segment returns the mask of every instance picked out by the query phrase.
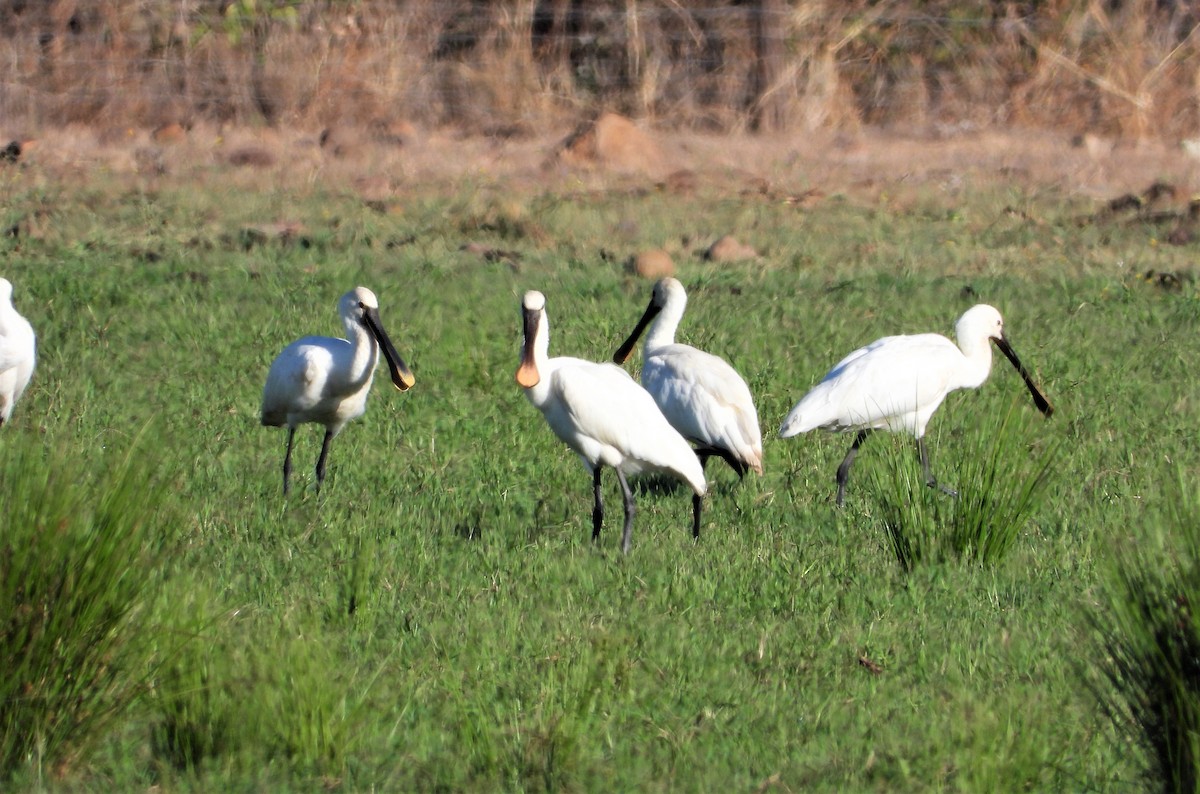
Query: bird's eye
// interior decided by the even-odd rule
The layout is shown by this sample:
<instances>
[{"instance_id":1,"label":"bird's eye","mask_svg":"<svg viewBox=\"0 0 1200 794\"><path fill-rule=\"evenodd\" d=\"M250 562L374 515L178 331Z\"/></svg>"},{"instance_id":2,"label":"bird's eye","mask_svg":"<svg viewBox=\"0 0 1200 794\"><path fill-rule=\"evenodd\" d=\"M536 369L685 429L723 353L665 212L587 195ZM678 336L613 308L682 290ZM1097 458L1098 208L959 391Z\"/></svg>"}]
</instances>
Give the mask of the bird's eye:
<instances>
[{"instance_id":1,"label":"bird's eye","mask_svg":"<svg viewBox=\"0 0 1200 794\"><path fill-rule=\"evenodd\" d=\"M358 304L359 308L364 310L366 309L365 305L361 300Z\"/></svg>"}]
</instances>

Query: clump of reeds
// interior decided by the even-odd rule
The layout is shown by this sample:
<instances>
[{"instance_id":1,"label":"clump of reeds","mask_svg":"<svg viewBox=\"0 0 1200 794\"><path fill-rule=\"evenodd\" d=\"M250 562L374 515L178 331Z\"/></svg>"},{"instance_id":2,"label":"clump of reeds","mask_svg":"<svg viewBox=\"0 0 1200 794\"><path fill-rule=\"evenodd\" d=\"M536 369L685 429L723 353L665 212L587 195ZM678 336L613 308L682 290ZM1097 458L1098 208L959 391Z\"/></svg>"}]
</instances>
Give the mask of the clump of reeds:
<instances>
[{"instance_id":1,"label":"clump of reeds","mask_svg":"<svg viewBox=\"0 0 1200 794\"><path fill-rule=\"evenodd\" d=\"M147 599L156 579L153 565L164 538L156 521L159 494L144 455L131 455L107 469L89 468L64 451L44 449L40 440L8 433L0 463L0 654L0 780L23 767L60 774L91 747L143 690L150 656Z\"/></svg>"},{"instance_id":2,"label":"clump of reeds","mask_svg":"<svg viewBox=\"0 0 1200 794\"><path fill-rule=\"evenodd\" d=\"M892 444L872 473L872 489L877 496L879 515L892 550L901 566L907 571L922 563L952 560L983 566L994 566L1008 554L1038 506L1051 474L1056 447L1046 444L1042 452L1030 452L1031 434L1023 412L1015 405L1005 412L984 416L934 458L935 472L958 493L954 497L927 485L910 441Z\"/></svg>"},{"instance_id":3,"label":"clump of reeds","mask_svg":"<svg viewBox=\"0 0 1200 794\"><path fill-rule=\"evenodd\" d=\"M321 622L310 615L280 621L256 611L223 607L202 581L180 581L172 590L168 630L147 703L151 720L151 749L155 759L178 769L197 770L209 764L254 764L281 757L297 767L323 774L340 774L355 745L371 683L352 670L323 631Z\"/></svg>"},{"instance_id":4,"label":"clump of reeds","mask_svg":"<svg viewBox=\"0 0 1200 794\"><path fill-rule=\"evenodd\" d=\"M1200 601L1200 516L1194 494L1181 484L1178 498L1165 512L1115 544L1100 609L1091 614L1089 622L1097 646L1087 680L1105 713L1115 722L1122 740L1130 738L1144 749L1148 763L1147 776L1159 790L1170 792L1200 792L1200 618L1195 607Z\"/></svg>"}]
</instances>

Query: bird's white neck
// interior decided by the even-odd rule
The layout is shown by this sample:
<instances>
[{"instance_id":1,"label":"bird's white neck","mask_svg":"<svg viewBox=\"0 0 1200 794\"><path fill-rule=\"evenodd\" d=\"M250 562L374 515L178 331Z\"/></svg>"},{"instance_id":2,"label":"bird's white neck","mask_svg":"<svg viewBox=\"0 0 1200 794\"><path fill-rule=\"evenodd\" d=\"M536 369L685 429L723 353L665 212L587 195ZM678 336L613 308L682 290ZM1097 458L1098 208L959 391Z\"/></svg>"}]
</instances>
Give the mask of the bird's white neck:
<instances>
[{"instance_id":1,"label":"bird's white neck","mask_svg":"<svg viewBox=\"0 0 1200 794\"><path fill-rule=\"evenodd\" d=\"M13 323L16 318L21 316L16 311L10 300L0 300L0 331L7 330Z\"/></svg>"},{"instance_id":2,"label":"bird's white neck","mask_svg":"<svg viewBox=\"0 0 1200 794\"><path fill-rule=\"evenodd\" d=\"M359 322L352 318L344 318L344 322L347 333L347 339L353 348L351 363L347 378L353 383L370 382L373 378L379 354L378 345L373 335Z\"/></svg>"},{"instance_id":3,"label":"bird's white neck","mask_svg":"<svg viewBox=\"0 0 1200 794\"><path fill-rule=\"evenodd\" d=\"M644 345L644 354L649 355L652 351L662 347L674 344L677 328L682 319L687 302L673 299L667 301L653 321L649 329Z\"/></svg>"},{"instance_id":4,"label":"bird's white neck","mask_svg":"<svg viewBox=\"0 0 1200 794\"><path fill-rule=\"evenodd\" d=\"M958 345L964 356L965 363L960 372L960 379L959 388L976 388L983 384L989 376L992 365L992 350L989 338L970 337L958 339Z\"/></svg>"}]
</instances>

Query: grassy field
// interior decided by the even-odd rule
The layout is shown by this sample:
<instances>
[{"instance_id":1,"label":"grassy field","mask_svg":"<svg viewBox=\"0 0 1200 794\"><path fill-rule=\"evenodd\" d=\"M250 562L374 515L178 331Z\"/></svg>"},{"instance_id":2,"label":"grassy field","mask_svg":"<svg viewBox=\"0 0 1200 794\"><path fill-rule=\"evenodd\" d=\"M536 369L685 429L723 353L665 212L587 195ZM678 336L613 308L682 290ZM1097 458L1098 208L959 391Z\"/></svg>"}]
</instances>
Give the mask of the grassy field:
<instances>
[{"instance_id":1,"label":"grassy field","mask_svg":"<svg viewBox=\"0 0 1200 794\"><path fill-rule=\"evenodd\" d=\"M81 695L25 704L46 713L40 728L17 731L10 707L1 720L15 790L732 790L1141 790L1147 754L1096 704L1115 561L1170 529L1171 510L1198 479L1197 292L1145 283L1141 271L1186 271L1194 249L1160 244L1161 226L1073 222L1095 207L1054 191L989 184L950 197L933 184L867 204L834 193L812 208L730 193L514 192L483 180L412 192L381 212L335 190L158 187L64 186L8 175L5 227L45 207L41 234L0 240L17 305L39 332L39 364L32 387L1 434L3 502L11 507L50 471L60 478L41 500L66 527L114 492L118 509L84 521L84 533L112 533L111 570L133 581L94 674L108 682L86 706ZM630 252L655 245L672 249L691 301L679 337L728 358L752 386L765 435L765 476L742 481L713 464L701 540L692 544L688 491L641 488L632 555L620 555L620 496L611 472L604 482L611 511L599 544L590 542L590 478L515 385L523 290L547 294L552 354L607 360L643 310L651 287L621 267ZM1058 410L1044 421L1002 357L981 390L952 395L930 425L930 456L940 479L969 491L965 466L1009 410L1007 463L1018 473L1051 454L1050 480L1008 554L993 565L933 560L903 569L883 528L890 470L917 466L910 439L877 434L863 447L841 512L833 508L834 472L850 440L817 433L782 442L773 436L787 410L845 352L888 333L951 331L960 312L980 301L999 307L1014 345ZM312 489L320 429L299 431L291 498L280 495L285 432L259 426L257 410L268 363L287 342L305 333L339 334L336 299L357 283L377 292L384 321L417 380L403 395L379 376L366 415L335 440L324 490ZM705 263L694 252L726 231L759 248L756 261ZM283 216L305 224L302 241L259 243L238 229ZM28 590L8 593L4 653L13 654ZM81 673L51 652L42 684L52 695ZM39 533L0 518L0 548ZM479 241L518 255L489 262L459 246ZM73 708L107 716L69 732L60 727ZM46 571L65 565L55 556L32 564ZM1143 553L1171 554L1169 538ZM74 540L45 552L69 556Z\"/></svg>"}]
</instances>

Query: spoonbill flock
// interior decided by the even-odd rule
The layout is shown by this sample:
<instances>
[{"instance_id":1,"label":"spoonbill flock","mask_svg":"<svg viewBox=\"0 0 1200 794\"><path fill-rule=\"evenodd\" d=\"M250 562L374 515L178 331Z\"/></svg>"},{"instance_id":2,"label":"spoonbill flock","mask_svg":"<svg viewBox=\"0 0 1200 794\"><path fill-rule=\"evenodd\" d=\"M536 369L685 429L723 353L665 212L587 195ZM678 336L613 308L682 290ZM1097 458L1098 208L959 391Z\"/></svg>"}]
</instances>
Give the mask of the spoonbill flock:
<instances>
[{"instance_id":1,"label":"spoonbill flock","mask_svg":"<svg viewBox=\"0 0 1200 794\"><path fill-rule=\"evenodd\" d=\"M381 348L395 387L403 392L414 384L413 375L394 347L380 319L378 299L371 290L359 286L341 297L337 307L348 337L344 339L308 335L291 343L271 363L263 393L260 419L264 426L288 426L287 446L283 466L283 493L288 493L295 430L301 423L322 424L326 430L315 471L318 491L324 479L330 444L348 422L363 415Z\"/></svg>"},{"instance_id":2,"label":"spoonbill flock","mask_svg":"<svg viewBox=\"0 0 1200 794\"><path fill-rule=\"evenodd\" d=\"M1016 355L1005 336L1000 312L989 305L979 304L965 312L956 325L957 346L944 336L933 333L884 337L847 355L791 409L781 425L779 437L786 438L818 428L836 432L856 432L855 439L837 471L836 505L842 506L849 471L860 446L872 430L906 431L914 434L926 484L956 496L953 490L939 485L930 470L924 439L927 424L948 393L959 389L980 387L991 372L992 356L989 339L1000 349L1021 374L1039 410L1048 418L1054 410Z\"/></svg>"},{"instance_id":3,"label":"spoonbill flock","mask_svg":"<svg viewBox=\"0 0 1200 794\"><path fill-rule=\"evenodd\" d=\"M35 334L29 322L14 309L12 300L13 286L7 279L0 278L0 428L9 421L15 404L20 398L29 384L35 367L36 351Z\"/></svg>"},{"instance_id":4,"label":"spoonbill flock","mask_svg":"<svg viewBox=\"0 0 1200 794\"><path fill-rule=\"evenodd\" d=\"M763 449L757 413L747 382L722 358L674 340L688 302L681 282L666 277L655 284L648 307L609 364L568 357L549 357L549 325L543 293L526 291L521 302L523 341L515 378L531 404L541 412L554 434L578 455L593 478L593 540L599 539L604 516L600 474L606 466L614 470L624 498L623 552L630 552L636 504L627 477L647 473L677 478L692 491L692 535L699 539L708 458L721 457L741 479L747 471L763 474ZM850 469L863 442L875 429L913 434L926 483L954 496L956 491L938 483L931 471L924 439L928 422L950 392L981 387L991 372L993 342L1020 373L1038 409L1048 418L1054 410L1012 348L998 309L981 303L965 312L956 324L957 343L934 333L883 337L843 357L791 410L780 425L779 437L787 438L816 429L855 435L836 473L836 504L842 507ZM380 319L378 298L361 285L341 296L337 307L347 338L305 336L291 343L271 362L262 396L261 423L289 429L283 465L283 494L288 494L295 432L300 424L317 423L326 430L315 470L317 491L324 481L331 442L350 421L363 415L381 351L394 386L404 392L414 384L413 374L395 348ZM0 426L8 422L35 369L36 345L32 326L13 307L11 282L0 277ZM640 386L622 367L648 326Z\"/></svg>"}]
</instances>

